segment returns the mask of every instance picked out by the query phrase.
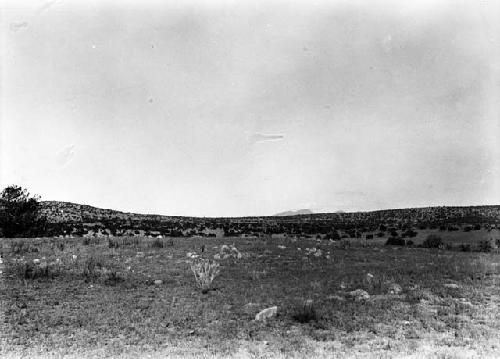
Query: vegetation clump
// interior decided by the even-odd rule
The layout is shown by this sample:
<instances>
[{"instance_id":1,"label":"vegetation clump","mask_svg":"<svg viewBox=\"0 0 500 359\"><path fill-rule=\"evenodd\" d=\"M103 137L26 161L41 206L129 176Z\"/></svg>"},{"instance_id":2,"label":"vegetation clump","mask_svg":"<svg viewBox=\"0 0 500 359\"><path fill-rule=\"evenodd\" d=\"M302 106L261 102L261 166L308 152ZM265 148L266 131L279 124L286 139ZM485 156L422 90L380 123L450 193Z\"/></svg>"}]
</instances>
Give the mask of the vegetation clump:
<instances>
[{"instance_id":1,"label":"vegetation clump","mask_svg":"<svg viewBox=\"0 0 500 359\"><path fill-rule=\"evenodd\" d=\"M302 304L304 305L297 306L292 314L292 318L296 321L300 323L306 323L313 322L317 321L319 317L312 300L307 300Z\"/></svg>"},{"instance_id":2,"label":"vegetation clump","mask_svg":"<svg viewBox=\"0 0 500 359\"><path fill-rule=\"evenodd\" d=\"M423 241L422 246L422 247L429 248L444 248L444 243L441 237L438 236L433 234L431 234L427 236L427 238Z\"/></svg>"},{"instance_id":3,"label":"vegetation clump","mask_svg":"<svg viewBox=\"0 0 500 359\"><path fill-rule=\"evenodd\" d=\"M15 237L34 237L38 236L44 232L46 223L45 218L40 215L40 205L38 196L31 196L27 190L17 185L13 185L4 189L0 194L0 235L6 237L14 238Z\"/></svg>"},{"instance_id":4,"label":"vegetation clump","mask_svg":"<svg viewBox=\"0 0 500 359\"><path fill-rule=\"evenodd\" d=\"M407 245L406 244L406 241L402 238L398 237L389 237L386 242L385 245L403 246Z\"/></svg>"},{"instance_id":5,"label":"vegetation clump","mask_svg":"<svg viewBox=\"0 0 500 359\"><path fill-rule=\"evenodd\" d=\"M205 259L199 259L191 263L191 269L195 277L196 283L198 287L202 290L202 293L207 293L211 289L212 283L215 278L220 272L219 266L220 266L218 262Z\"/></svg>"}]
</instances>

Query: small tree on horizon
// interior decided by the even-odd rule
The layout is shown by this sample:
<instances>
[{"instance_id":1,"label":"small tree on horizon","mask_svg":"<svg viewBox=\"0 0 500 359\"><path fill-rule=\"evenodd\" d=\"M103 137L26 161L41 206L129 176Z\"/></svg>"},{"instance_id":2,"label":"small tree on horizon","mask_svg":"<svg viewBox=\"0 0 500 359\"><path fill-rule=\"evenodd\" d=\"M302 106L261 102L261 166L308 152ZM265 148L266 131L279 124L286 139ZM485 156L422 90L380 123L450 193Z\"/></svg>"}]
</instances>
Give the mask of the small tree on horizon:
<instances>
[{"instance_id":1,"label":"small tree on horizon","mask_svg":"<svg viewBox=\"0 0 500 359\"><path fill-rule=\"evenodd\" d=\"M40 206L39 202L40 196L30 196L28 190L16 185L11 185L2 190L0 194L0 236L5 237L29 237L39 235L45 228L45 220L39 215Z\"/></svg>"}]
</instances>

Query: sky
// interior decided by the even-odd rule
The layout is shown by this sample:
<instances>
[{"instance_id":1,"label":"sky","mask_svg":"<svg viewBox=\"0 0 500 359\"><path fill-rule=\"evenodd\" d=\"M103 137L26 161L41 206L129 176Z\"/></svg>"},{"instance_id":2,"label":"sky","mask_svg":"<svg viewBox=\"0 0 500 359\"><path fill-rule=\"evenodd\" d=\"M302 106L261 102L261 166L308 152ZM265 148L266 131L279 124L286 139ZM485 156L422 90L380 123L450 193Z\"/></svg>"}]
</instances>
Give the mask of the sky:
<instances>
[{"instance_id":1,"label":"sky","mask_svg":"<svg viewBox=\"0 0 500 359\"><path fill-rule=\"evenodd\" d=\"M0 187L18 184L45 200L61 200L132 212L171 215L210 216L271 215L280 211L308 208L315 212L354 211L444 205L500 204L500 8L497 1L258 1L6 1L0 3Z\"/></svg>"}]
</instances>

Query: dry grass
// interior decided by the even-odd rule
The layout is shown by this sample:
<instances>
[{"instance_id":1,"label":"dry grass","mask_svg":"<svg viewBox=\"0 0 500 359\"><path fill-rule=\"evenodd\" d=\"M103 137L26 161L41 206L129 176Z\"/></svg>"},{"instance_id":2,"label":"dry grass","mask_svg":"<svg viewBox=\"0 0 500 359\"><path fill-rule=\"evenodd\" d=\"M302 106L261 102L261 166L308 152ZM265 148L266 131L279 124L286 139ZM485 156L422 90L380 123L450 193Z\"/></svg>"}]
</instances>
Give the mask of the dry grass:
<instances>
[{"instance_id":1,"label":"dry grass","mask_svg":"<svg viewBox=\"0 0 500 359\"><path fill-rule=\"evenodd\" d=\"M211 289L212 283L216 276L218 276L220 272L220 266L218 262L205 259L194 260L191 264L191 269L194 275L197 285L201 289L203 293L207 293Z\"/></svg>"},{"instance_id":2,"label":"dry grass","mask_svg":"<svg viewBox=\"0 0 500 359\"><path fill-rule=\"evenodd\" d=\"M84 245L81 239L68 240L62 252L52 239L29 240L29 246L38 248L38 252L24 251L17 253L13 250L16 240L3 240L1 249L5 270L1 285L0 357L66 356L71 357L135 357L148 354L152 357L375 357L464 357L498 357L500 338L500 311L497 304L500 299L499 274L500 256L494 253L470 253L418 248L395 248L379 245L341 249L324 242L306 240L290 243L283 240L203 239L177 239L174 246L155 247L145 238L135 244L109 248L107 241ZM213 258L222 245L234 242L243 255L241 259L232 258L221 260L215 288L204 295L198 289L186 253L205 245L204 257ZM43 257L49 262L60 259L60 275L25 279L11 272L13 261L22 258L27 261ZM278 317L263 323L252 321L256 313L273 305L278 305ZM372 295L368 301L346 300L346 292L362 288ZM332 259L305 255L304 249L313 247L330 253ZM390 294L388 290L393 282L403 287L400 294ZM90 281L84 274L85 264L89 273L94 273ZM304 314L304 320L297 320L297 314ZM304 305L311 298L313 305Z\"/></svg>"}]
</instances>

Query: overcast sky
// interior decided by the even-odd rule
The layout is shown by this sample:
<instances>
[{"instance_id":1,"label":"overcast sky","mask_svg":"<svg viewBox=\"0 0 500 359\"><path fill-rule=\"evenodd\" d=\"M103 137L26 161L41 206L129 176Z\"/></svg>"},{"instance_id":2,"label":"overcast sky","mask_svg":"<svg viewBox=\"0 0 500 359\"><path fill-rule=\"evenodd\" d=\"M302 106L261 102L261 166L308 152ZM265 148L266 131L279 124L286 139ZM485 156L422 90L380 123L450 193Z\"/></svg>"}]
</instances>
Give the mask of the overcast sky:
<instances>
[{"instance_id":1,"label":"overcast sky","mask_svg":"<svg viewBox=\"0 0 500 359\"><path fill-rule=\"evenodd\" d=\"M174 1L170 2L80 1L59 0L30 2L2 1L0 22L0 121L0 183L2 188L15 182L46 199L68 201L128 211L172 215L220 216L269 215L285 210L307 208L316 211L350 211L437 205L500 204L500 75L500 9L497 1L278 1Z\"/></svg>"}]
</instances>

